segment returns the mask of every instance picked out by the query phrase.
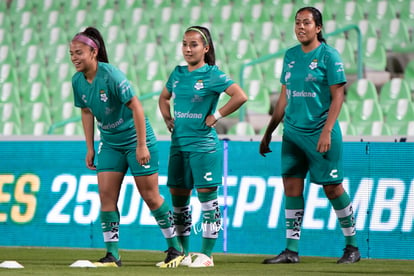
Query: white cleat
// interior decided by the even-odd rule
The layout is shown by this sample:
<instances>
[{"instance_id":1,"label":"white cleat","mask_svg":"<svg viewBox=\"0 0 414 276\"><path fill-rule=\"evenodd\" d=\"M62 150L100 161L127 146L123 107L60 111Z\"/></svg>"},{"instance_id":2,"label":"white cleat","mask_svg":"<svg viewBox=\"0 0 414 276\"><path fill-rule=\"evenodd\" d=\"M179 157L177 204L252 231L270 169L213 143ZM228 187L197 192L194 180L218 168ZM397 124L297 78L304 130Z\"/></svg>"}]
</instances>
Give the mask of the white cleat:
<instances>
[{"instance_id":1,"label":"white cleat","mask_svg":"<svg viewBox=\"0 0 414 276\"><path fill-rule=\"evenodd\" d=\"M180 266L187 266L187 267L191 265L192 263L192 255L190 254L186 256L185 256L183 260L181 261Z\"/></svg>"},{"instance_id":2,"label":"white cleat","mask_svg":"<svg viewBox=\"0 0 414 276\"><path fill-rule=\"evenodd\" d=\"M204 254L200 253L196 253L193 255L197 257L196 258L188 267L193 268L214 267L213 257L211 257L211 258Z\"/></svg>"},{"instance_id":3,"label":"white cleat","mask_svg":"<svg viewBox=\"0 0 414 276\"><path fill-rule=\"evenodd\" d=\"M183 259L179 265L182 266L187 266L191 265L192 261L192 255L190 254L183 258ZM157 267L160 267L164 265L165 264L164 261L161 261L156 264Z\"/></svg>"}]
</instances>

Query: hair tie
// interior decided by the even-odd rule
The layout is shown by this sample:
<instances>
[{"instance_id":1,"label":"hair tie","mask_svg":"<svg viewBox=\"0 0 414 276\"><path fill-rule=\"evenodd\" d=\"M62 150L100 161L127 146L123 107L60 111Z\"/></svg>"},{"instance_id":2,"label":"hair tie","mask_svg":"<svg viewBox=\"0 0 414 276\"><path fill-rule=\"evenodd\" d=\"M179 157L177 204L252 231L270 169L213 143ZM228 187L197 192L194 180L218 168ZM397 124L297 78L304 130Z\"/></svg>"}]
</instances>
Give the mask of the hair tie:
<instances>
[{"instance_id":1,"label":"hair tie","mask_svg":"<svg viewBox=\"0 0 414 276\"><path fill-rule=\"evenodd\" d=\"M73 41L78 41L83 43L95 49L97 49L99 48L94 40L85 35L81 34L77 34L72 40Z\"/></svg>"},{"instance_id":2,"label":"hair tie","mask_svg":"<svg viewBox=\"0 0 414 276\"><path fill-rule=\"evenodd\" d=\"M206 45L209 45L209 43L206 36L205 35L200 29L192 27L191 27L187 29L186 32L190 31L194 31L198 32L202 36L206 43Z\"/></svg>"}]
</instances>

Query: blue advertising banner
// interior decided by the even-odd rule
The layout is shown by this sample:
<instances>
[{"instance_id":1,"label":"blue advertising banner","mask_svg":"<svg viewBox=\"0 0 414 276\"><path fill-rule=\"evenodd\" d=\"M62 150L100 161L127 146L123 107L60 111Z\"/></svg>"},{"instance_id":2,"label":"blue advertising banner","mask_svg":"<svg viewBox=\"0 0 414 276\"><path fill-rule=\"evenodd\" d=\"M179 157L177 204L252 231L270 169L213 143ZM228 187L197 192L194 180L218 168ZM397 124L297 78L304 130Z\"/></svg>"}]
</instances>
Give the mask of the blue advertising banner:
<instances>
[{"instance_id":1,"label":"blue advertising banner","mask_svg":"<svg viewBox=\"0 0 414 276\"><path fill-rule=\"evenodd\" d=\"M100 205L95 172L87 169L84 163L85 141L0 141L1 162L0 167L0 246L42 246L96 248L104 248L99 219ZM414 143L370 142L344 142L345 187L353 201L359 245L363 258L414 259L414 231ZM224 186L220 188L220 202L224 216L223 229L215 249L219 252L261 254L276 254L285 248L285 234L283 186L280 174L280 142L271 142L273 152L264 158L258 154L259 141L227 141L226 146ZM305 183L305 209L299 253L303 256L319 256L340 257L344 246L344 239L335 214L320 185ZM127 174L123 183L118 206L121 214L120 239L120 249L165 250L167 246L157 225L138 193L131 175ZM169 141L159 141L160 161L159 183L161 193L170 204L171 200L166 185L169 147ZM198 251L201 244L200 206L195 191L191 200L193 211L193 225L191 251Z\"/></svg>"}]
</instances>

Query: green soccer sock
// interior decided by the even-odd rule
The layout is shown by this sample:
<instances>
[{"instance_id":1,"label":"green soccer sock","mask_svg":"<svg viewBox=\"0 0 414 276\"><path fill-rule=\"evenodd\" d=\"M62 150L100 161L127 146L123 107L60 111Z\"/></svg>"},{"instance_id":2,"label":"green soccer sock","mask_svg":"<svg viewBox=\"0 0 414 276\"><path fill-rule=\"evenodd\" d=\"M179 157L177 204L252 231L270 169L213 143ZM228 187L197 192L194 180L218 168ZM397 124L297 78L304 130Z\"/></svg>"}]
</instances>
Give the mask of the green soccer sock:
<instances>
[{"instance_id":1,"label":"green soccer sock","mask_svg":"<svg viewBox=\"0 0 414 276\"><path fill-rule=\"evenodd\" d=\"M101 211L100 214L103 236L107 252L111 253L118 261L119 258L119 226L120 216L118 211Z\"/></svg>"},{"instance_id":2,"label":"green soccer sock","mask_svg":"<svg viewBox=\"0 0 414 276\"><path fill-rule=\"evenodd\" d=\"M186 256L189 254L189 241L191 232L192 222L192 216L190 204L190 196L180 196L172 195L172 202L174 210L173 215L174 221L176 228L177 237L181 245L183 251Z\"/></svg>"},{"instance_id":3,"label":"green soccer sock","mask_svg":"<svg viewBox=\"0 0 414 276\"><path fill-rule=\"evenodd\" d=\"M174 247L176 250L181 251L181 248L177 239L175 231L175 227L173 219L171 210L169 208L168 204L164 201L162 205L159 208L155 210L151 210L151 212L157 222L163 234L163 235L167 242L168 247Z\"/></svg>"},{"instance_id":4,"label":"green soccer sock","mask_svg":"<svg viewBox=\"0 0 414 276\"><path fill-rule=\"evenodd\" d=\"M299 244L301 232L301 228L304 212L304 200L303 196L295 197L289 197L285 196L285 209L286 231L286 248L292 251L297 252L299 251Z\"/></svg>"},{"instance_id":5,"label":"green soccer sock","mask_svg":"<svg viewBox=\"0 0 414 276\"><path fill-rule=\"evenodd\" d=\"M346 191L342 195L337 198L330 200L331 203L335 211L337 216L343 233L345 238L346 245L350 245L358 247L356 237L356 233L354 216L351 199Z\"/></svg>"},{"instance_id":6,"label":"green soccer sock","mask_svg":"<svg viewBox=\"0 0 414 276\"><path fill-rule=\"evenodd\" d=\"M198 193L198 197L201 203L202 215L203 222L202 223L203 236L201 253L211 257L213 249L217 240L218 236L221 226L221 214L218 202L217 191L205 193Z\"/></svg>"}]
</instances>

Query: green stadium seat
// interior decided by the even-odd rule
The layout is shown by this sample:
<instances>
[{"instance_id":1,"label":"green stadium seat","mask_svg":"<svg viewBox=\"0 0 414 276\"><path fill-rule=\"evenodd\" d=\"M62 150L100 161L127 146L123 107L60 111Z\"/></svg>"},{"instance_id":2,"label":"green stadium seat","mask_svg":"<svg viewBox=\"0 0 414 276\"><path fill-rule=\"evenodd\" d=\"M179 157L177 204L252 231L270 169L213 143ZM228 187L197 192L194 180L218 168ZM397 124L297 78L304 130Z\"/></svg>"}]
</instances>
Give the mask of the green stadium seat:
<instances>
[{"instance_id":1,"label":"green stadium seat","mask_svg":"<svg viewBox=\"0 0 414 276\"><path fill-rule=\"evenodd\" d=\"M244 121L241 122L238 122L230 127L227 132L228 135L249 136L256 135L256 133L253 126L248 122Z\"/></svg>"},{"instance_id":2,"label":"green stadium seat","mask_svg":"<svg viewBox=\"0 0 414 276\"><path fill-rule=\"evenodd\" d=\"M31 45L36 45L36 46L40 45L41 39L40 41L39 32L34 28L28 27L30 28L26 28L14 31L12 35L14 45L16 48L16 53L18 53L26 47L27 47Z\"/></svg>"},{"instance_id":3,"label":"green stadium seat","mask_svg":"<svg viewBox=\"0 0 414 276\"><path fill-rule=\"evenodd\" d=\"M174 45L178 42L182 42L184 30L185 26L184 28L180 23L172 23L167 27L158 29L159 33L157 34L161 37L161 41L163 45L167 45L170 44Z\"/></svg>"},{"instance_id":4,"label":"green stadium seat","mask_svg":"<svg viewBox=\"0 0 414 276\"><path fill-rule=\"evenodd\" d=\"M86 10L88 9L89 1L75 0L63 0L62 2L63 6L63 10L68 14L73 14L77 12L79 10Z\"/></svg>"},{"instance_id":5,"label":"green stadium seat","mask_svg":"<svg viewBox=\"0 0 414 276\"><path fill-rule=\"evenodd\" d=\"M384 83L380 91L379 95L379 99L380 103L385 115L387 115L391 105L400 99L405 99L411 102L411 92L408 83L402 78L392 78L392 79Z\"/></svg>"},{"instance_id":6,"label":"green stadium seat","mask_svg":"<svg viewBox=\"0 0 414 276\"><path fill-rule=\"evenodd\" d=\"M72 84L71 80L68 80L64 81L57 81L53 83L49 86L50 90L51 106L52 112L55 108L59 109L64 103L69 102L74 102L74 98L73 93Z\"/></svg>"},{"instance_id":7,"label":"green stadium seat","mask_svg":"<svg viewBox=\"0 0 414 276\"><path fill-rule=\"evenodd\" d=\"M365 100L370 99L375 100L373 101L378 102L378 93L374 83L368 79L360 79L355 81L347 88L346 93L346 103L349 109L352 114L356 109L359 103Z\"/></svg>"},{"instance_id":8,"label":"green stadium seat","mask_svg":"<svg viewBox=\"0 0 414 276\"><path fill-rule=\"evenodd\" d=\"M404 69L404 73L403 77L406 82L407 82L412 93L414 92L414 60L412 60L408 62ZM413 2L414 4L414 1Z\"/></svg>"},{"instance_id":9,"label":"green stadium seat","mask_svg":"<svg viewBox=\"0 0 414 276\"><path fill-rule=\"evenodd\" d=\"M359 134L359 135L378 136L391 136L392 134L390 127L384 122L382 121L375 121L370 124L366 125L363 129Z\"/></svg>"},{"instance_id":10,"label":"green stadium seat","mask_svg":"<svg viewBox=\"0 0 414 276\"><path fill-rule=\"evenodd\" d=\"M26 12L32 12L34 8L35 2L36 1L30 0L13 0L10 2L10 6L9 10L10 14L16 14ZM3 1L6 2L8 1Z\"/></svg>"},{"instance_id":11,"label":"green stadium seat","mask_svg":"<svg viewBox=\"0 0 414 276\"><path fill-rule=\"evenodd\" d=\"M51 117L53 122L56 123L81 115L81 111L80 108L76 108L73 101L68 101L64 102L61 102L59 106L51 108L50 113L51 113Z\"/></svg>"},{"instance_id":12,"label":"green stadium seat","mask_svg":"<svg viewBox=\"0 0 414 276\"><path fill-rule=\"evenodd\" d=\"M63 1L59 0L38 0L36 1L32 1L35 2L34 5L34 6L36 10L36 14L44 14L45 12L49 12L55 10L60 12L63 7Z\"/></svg>"},{"instance_id":13,"label":"green stadium seat","mask_svg":"<svg viewBox=\"0 0 414 276\"><path fill-rule=\"evenodd\" d=\"M122 27L115 25L111 26L106 27L108 28L103 28L103 30L101 33L106 45L109 57L109 58L114 55L111 51L116 46L114 45L122 44L127 42L127 38L125 33L122 28ZM120 53L116 53L114 54L118 54Z\"/></svg>"},{"instance_id":14,"label":"green stadium seat","mask_svg":"<svg viewBox=\"0 0 414 276\"><path fill-rule=\"evenodd\" d=\"M18 76L17 71L14 64L5 63L1 63L3 64L0 64L0 83L9 82L18 83Z\"/></svg>"},{"instance_id":15,"label":"green stadium seat","mask_svg":"<svg viewBox=\"0 0 414 276\"><path fill-rule=\"evenodd\" d=\"M407 99L400 99L393 103L390 107L387 114L386 119L387 124L390 126L392 134L397 135L405 135L407 131L407 127L408 123L414 121L414 103Z\"/></svg>"},{"instance_id":16,"label":"green stadium seat","mask_svg":"<svg viewBox=\"0 0 414 276\"><path fill-rule=\"evenodd\" d=\"M83 9L79 9L75 10L72 12L73 16L68 21L70 28L71 29L67 32L75 34L79 32L84 31L85 28L89 26L94 26L95 24L95 18L96 14L94 13L90 13L87 8ZM85 1L80 1L83 2Z\"/></svg>"},{"instance_id":17,"label":"green stadium seat","mask_svg":"<svg viewBox=\"0 0 414 276\"><path fill-rule=\"evenodd\" d=\"M50 72L54 72L59 65L63 63L67 63L71 64L71 62L69 52L69 44L65 43L66 44L61 44L55 45L45 50L45 56L47 64L47 71Z\"/></svg>"},{"instance_id":18,"label":"green stadium seat","mask_svg":"<svg viewBox=\"0 0 414 276\"><path fill-rule=\"evenodd\" d=\"M121 12L124 11L130 11L134 9L134 8L141 7L142 5L142 1L140 0L127 0L123 1L117 1L117 10Z\"/></svg>"},{"instance_id":19,"label":"green stadium seat","mask_svg":"<svg viewBox=\"0 0 414 276\"><path fill-rule=\"evenodd\" d=\"M55 65L57 66L51 67L55 70L50 70L48 73L49 86L51 90L52 91L56 91L57 87L60 87L62 83L67 82L71 82L71 79L75 71L72 64L65 62L58 64Z\"/></svg>"},{"instance_id":20,"label":"green stadium seat","mask_svg":"<svg viewBox=\"0 0 414 276\"><path fill-rule=\"evenodd\" d=\"M347 136L354 136L356 135L356 131L355 128L351 122L341 121L339 123L341 130L342 135Z\"/></svg>"},{"instance_id":21,"label":"green stadium seat","mask_svg":"<svg viewBox=\"0 0 414 276\"><path fill-rule=\"evenodd\" d=\"M54 28L60 28L62 32L66 33L66 24L68 19L66 15L62 14L62 11L58 10L52 10L47 12L43 12L43 14L39 15L39 24L40 24L39 28L41 32L41 33L45 33Z\"/></svg>"},{"instance_id":22,"label":"green stadium seat","mask_svg":"<svg viewBox=\"0 0 414 276\"><path fill-rule=\"evenodd\" d=\"M120 17L116 9L114 8L107 8L103 10L98 11L100 12L98 13L102 15L101 16L97 16L96 19L96 25L99 26L103 26L99 29L103 30L112 26L118 26L120 29L122 26L122 17ZM96 3L100 1L98 1L93 1L90 3Z\"/></svg>"},{"instance_id":23,"label":"green stadium seat","mask_svg":"<svg viewBox=\"0 0 414 276\"><path fill-rule=\"evenodd\" d=\"M380 43L376 37L370 37L365 40L363 47L364 54L363 55L363 59L365 66L366 69L370 70L381 71L385 71L387 64L387 53L385 47Z\"/></svg>"},{"instance_id":24,"label":"green stadium seat","mask_svg":"<svg viewBox=\"0 0 414 276\"><path fill-rule=\"evenodd\" d=\"M4 27L1 27L5 25L2 25L0 22L0 46L11 46L13 42L12 38L9 32L10 32L10 30Z\"/></svg>"},{"instance_id":25,"label":"green stadium seat","mask_svg":"<svg viewBox=\"0 0 414 276\"><path fill-rule=\"evenodd\" d=\"M334 19L342 26L350 25L360 21L360 20L364 19L364 15L360 5L355 1L337 1L335 4L335 8L333 12Z\"/></svg>"},{"instance_id":26,"label":"green stadium seat","mask_svg":"<svg viewBox=\"0 0 414 276\"><path fill-rule=\"evenodd\" d=\"M258 2L257 2L252 5L248 6L243 10L242 17L243 23L249 25L249 24L267 22L271 20L272 18L272 9L270 9L264 5L260 1Z\"/></svg>"},{"instance_id":27,"label":"green stadium seat","mask_svg":"<svg viewBox=\"0 0 414 276\"><path fill-rule=\"evenodd\" d=\"M184 28L191 26L196 25L206 26L210 21L211 18L210 13L206 12L202 5L193 5L185 7L184 7L179 10L182 10L181 14L183 15L180 19L180 21ZM184 29L181 31L183 32Z\"/></svg>"},{"instance_id":28,"label":"green stadium seat","mask_svg":"<svg viewBox=\"0 0 414 276\"><path fill-rule=\"evenodd\" d=\"M266 62L261 65L262 69L264 82L267 88L269 89L270 93L273 93L280 92L281 88L280 78L282 73L283 67L283 57L277 57L279 58L272 59Z\"/></svg>"},{"instance_id":29,"label":"green stadium seat","mask_svg":"<svg viewBox=\"0 0 414 276\"><path fill-rule=\"evenodd\" d=\"M268 90L264 86L263 82L259 78L254 80L250 80L245 84L244 89L248 97L248 101L246 103L247 115L251 114L253 115L257 114L264 115L269 115L270 107L270 98Z\"/></svg>"},{"instance_id":30,"label":"green stadium seat","mask_svg":"<svg viewBox=\"0 0 414 276\"><path fill-rule=\"evenodd\" d=\"M251 39L250 34L247 29L245 25L241 22L229 22L220 27L221 31L221 36L222 34L225 38L225 43L228 42L232 43L236 43L241 40L245 40L250 41ZM231 49L227 48L229 52L229 50Z\"/></svg>"},{"instance_id":31,"label":"green stadium seat","mask_svg":"<svg viewBox=\"0 0 414 276\"><path fill-rule=\"evenodd\" d=\"M389 1L383 0L377 1L372 0L370 1L363 1L366 3L363 7L364 13L365 13L367 18L372 22L376 20L381 21L385 20L388 21L393 19L397 17L397 14L393 3L398 1Z\"/></svg>"},{"instance_id":32,"label":"green stadium seat","mask_svg":"<svg viewBox=\"0 0 414 276\"><path fill-rule=\"evenodd\" d=\"M351 122L351 117L349 108L347 103L345 102L343 102L340 113L339 114L337 120L340 122Z\"/></svg>"},{"instance_id":33,"label":"green stadium seat","mask_svg":"<svg viewBox=\"0 0 414 276\"><path fill-rule=\"evenodd\" d=\"M132 47L143 44L143 42L148 43L152 42L156 42L156 37L155 32L151 27L149 24L139 24L138 26L129 28L126 30L126 34L129 46Z\"/></svg>"},{"instance_id":34,"label":"green stadium seat","mask_svg":"<svg viewBox=\"0 0 414 276\"><path fill-rule=\"evenodd\" d=\"M18 82L3 82L1 83L0 84L0 103L11 103L15 106L20 106L20 102L19 87Z\"/></svg>"},{"instance_id":35,"label":"green stadium seat","mask_svg":"<svg viewBox=\"0 0 414 276\"><path fill-rule=\"evenodd\" d=\"M345 72L347 74L356 74L357 72L357 62L355 54L355 50L353 49L352 44L351 42L344 38L336 38L333 44L331 44L339 53L341 56L342 60L344 64Z\"/></svg>"},{"instance_id":36,"label":"green stadium seat","mask_svg":"<svg viewBox=\"0 0 414 276\"><path fill-rule=\"evenodd\" d=\"M105 10L115 8L115 4L114 1L108 0L96 0L94 1L89 1L88 5L88 9L91 11L95 11L99 13L100 13Z\"/></svg>"},{"instance_id":37,"label":"green stadium seat","mask_svg":"<svg viewBox=\"0 0 414 276\"><path fill-rule=\"evenodd\" d=\"M32 103L37 102L41 102L45 104L46 105L50 105L50 93L47 85L46 82L40 82L34 81L36 82L31 82L26 85L23 86L22 89L21 93L22 105L23 108L26 108L26 105Z\"/></svg>"},{"instance_id":38,"label":"green stadium seat","mask_svg":"<svg viewBox=\"0 0 414 276\"><path fill-rule=\"evenodd\" d=\"M66 48L69 48L69 43L71 38L64 29L65 28L59 27L52 27L44 30L40 35L40 39L42 42L42 46L44 47L46 55L47 55L49 50L52 50L58 45L66 44ZM67 57L69 52L67 49L66 53Z\"/></svg>"},{"instance_id":39,"label":"green stadium seat","mask_svg":"<svg viewBox=\"0 0 414 276\"><path fill-rule=\"evenodd\" d=\"M241 20L240 8L231 4L221 4L220 0L220 5L210 8L210 13L212 16L211 20L213 24L223 24L235 22L240 22Z\"/></svg>"},{"instance_id":40,"label":"green stadium seat","mask_svg":"<svg viewBox=\"0 0 414 276\"><path fill-rule=\"evenodd\" d=\"M174 0L174 8L177 9L183 9L196 6L201 6L202 3L201 0Z\"/></svg>"},{"instance_id":41,"label":"green stadium seat","mask_svg":"<svg viewBox=\"0 0 414 276\"><path fill-rule=\"evenodd\" d=\"M11 102L3 103L0 102L0 115L1 113L0 122L2 123L9 122L13 122L15 125L20 127L21 123L21 117L20 110L19 106L12 103Z\"/></svg>"},{"instance_id":42,"label":"green stadium seat","mask_svg":"<svg viewBox=\"0 0 414 276\"><path fill-rule=\"evenodd\" d=\"M383 44L388 51L392 51L396 53L405 53L414 52L414 45L410 39L410 34L406 23L398 18L395 18L390 21L386 21L381 25L380 34L380 39Z\"/></svg>"},{"instance_id":43,"label":"green stadium seat","mask_svg":"<svg viewBox=\"0 0 414 276\"><path fill-rule=\"evenodd\" d=\"M377 31L373 24L369 20L365 19L358 21L358 26L361 33L362 39L362 44L366 44L367 40L371 38L374 38L378 40L378 36ZM356 30L353 29L347 32L347 34L348 40L351 41L352 45L355 50L357 50L358 42L358 38Z\"/></svg>"},{"instance_id":44,"label":"green stadium seat","mask_svg":"<svg viewBox=\"0 0 414 276\"><path fill-rule=\"evenodd\" d=\"M42 64L43 67L47 66L46 65L46 59L44 54L43 49L41 46L34 44L32 45L27 45L26 47L22 47L20 51L16 53L19 67L26 67L33 63Z\"/></svg>"},{"instance_id":45,"label":"green stadium seat","mask_svg":"<svg viewBox=\"0 0 414 276\"><path fill-rule=\"evenodd\" d=\"M291 26L293 29L294 23L294 17L297 10L296 11L296 7L293 2L294 1L285 1L287 2L282 1L284 2L279 4L277 9L274 9L273 19L276 20L277 24L284 25L286 24Z\"/></svg>"},{"instance_id":46,"label":"green stadium seat","mask_svg":"<svg viewBox=\"0 0 414 276\"><path fill-rule=\"evenodd\" d=\"M10 19L13 27L13 31L16 32L19 30L23 30L27 28L32 28L36 30L38 29L39 21L35 14L33 12L29 11L23 11L25 12L14 14L10 17Z\"/></svg>"},{"instance_id":47,"label":"green stadium seat","mask_svg":"<svg viewBox=\"0 0 414 276\"><path fill-rule=\"evenodd\" d=\"M79 135L83 136L84 134L83 127L81 122L70 122L61 127L55 128L52 134L55 135L63 135L68 136Z\"/></svg>"},{"instance_id":48,"label":"green stadium seat","mask_svg":"<svg viewBox=\"0 0 414 276\"><path fill-rule=\"evenodd\" d=\"M367 128L371 127L375 122L384 122L384 118L381 106L380 106L379 102L374 99L365 99L365 100L358 102L355 109L351 114L351 122L354 127L356 131L356 135L361 135L365 132Z\"/></svg>"},{"instance_id":49,"label":"green stadium seat","mask_svg":"<svg viewBox=\"0 0 414 276\"><path fill-rule=\"evenodd\" d=\"M396 10L397 13L399 17L400 18L405 21L406 20L410 20L414 19L414 0L404 0L402 1L394 1L397 3L394 3Z\"/></svg>"},{"instance_id":50,"label":"green stadium seat","mask_svg":"<svg viewBox=\"0 0 414 276\"><path fill-rule=\"evenodd\" d=\"M0 64L15 64L16 62L16 57L11 43L6 43L8 44L2 45L0 43Z\"/></svg>"},{"instance_id":51,"label":"green stadium seat","mask_svg":"<svg viewBox=\"0 0 414 276\"><path fill-rule=\"evenodd\" d=\"M21 135L21 126L15 122L8 121L6 122L0 122L0 136Z\"/></svg>"},{"instance_id":52,"label":"green stadium seat","mask_svg":"<svg viewBox=\"0 0 414 276\"><path fill-rule=\"evenodd\" d=\"M118 15L125 19L122 21L124 21L123 25L126 30L133 30L140 27L142 24L151 25L152 14L154 11L144 9L142 6L138 6L140 7L134 7L131 9L120 10Z\"/></svg>"}]
</instances>

